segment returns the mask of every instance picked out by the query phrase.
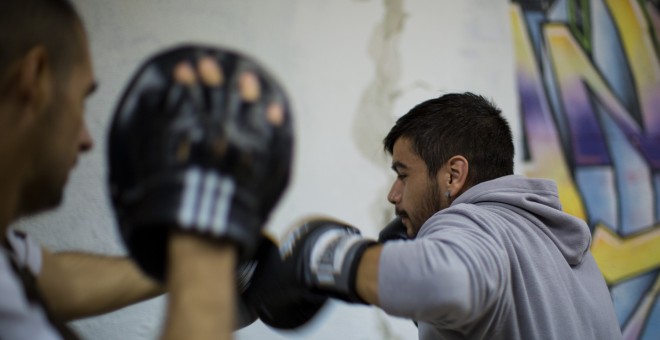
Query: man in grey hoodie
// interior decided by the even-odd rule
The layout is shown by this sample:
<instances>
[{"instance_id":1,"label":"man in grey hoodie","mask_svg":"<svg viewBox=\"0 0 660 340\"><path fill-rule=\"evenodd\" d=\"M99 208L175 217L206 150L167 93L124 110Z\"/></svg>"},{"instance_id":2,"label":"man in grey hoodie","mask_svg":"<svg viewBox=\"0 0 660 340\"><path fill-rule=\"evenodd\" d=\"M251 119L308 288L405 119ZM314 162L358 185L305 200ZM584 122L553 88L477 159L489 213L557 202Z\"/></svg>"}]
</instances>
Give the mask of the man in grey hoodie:
<instances>
[{"instance_id":1,"label":"man in grey hoodie","mask_svg":"<svg viewBox=\"0 0 660 340\"><path fill-rule=\"evenodd\" d=\"M417 320L420 339L621 339L621 334L606 284L589 250L591 235L585 222L562 211L554 181L513 176L514 149L509 125L492 103L477 94L465 93L446 95L421 103L399 119L384 141L385 149L392 154L392 168L398 175L388 195L409 238L381 243L364 239L356 228L331 220L316 220L305 223L293 232L281 250L283 257L281 266L273 266L270 274L280 279L276 294L262 293L258 307L263 320L272 325L296 326L315 314L304 307L314 306L312 295L327 295L348 301L377 305L389 314ZM291 315L291 310L308 310L305 315Z\"/></svg>"}]
</instances>

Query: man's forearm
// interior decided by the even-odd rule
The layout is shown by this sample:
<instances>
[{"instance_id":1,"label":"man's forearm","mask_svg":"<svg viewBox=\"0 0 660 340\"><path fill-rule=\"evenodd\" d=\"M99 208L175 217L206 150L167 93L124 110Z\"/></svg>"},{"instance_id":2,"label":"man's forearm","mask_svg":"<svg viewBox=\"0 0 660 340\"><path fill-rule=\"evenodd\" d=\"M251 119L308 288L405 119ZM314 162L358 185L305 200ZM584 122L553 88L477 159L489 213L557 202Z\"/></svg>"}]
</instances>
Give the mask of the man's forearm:
<instances>
[{"instance_id":1,"label":"man's forearm","mask_svg":"<svg viewBox=\"0 0 660 340\"><path fill-rule=\"evenodd\" d=\"M374 305L379 306L378 285L378 276L380 255L383 247L382 245L377 245L369 248L365 251L358 266L356 288L359 296L368 303Z\"/></svg>"},{"instance_id":2,"label":"man's forearm","mask_svg":"<svg viewBox=\"0 0 660 340\"><path fill-rule=\"evenodd\" d=\"M38 285L49 307L56 316L65 321L106 313L146 299L151 298L163 293L164 289L141 272L134 262L127 258L75 252L51 253L44 249L42 269L37 278Z\"/></svg>"},{"instance_id":3,"label":"man's forearm","mask_svg":"<svg viewBox=\"0 0 660 340\"><path fill-rule=\"evenodd\" d=\"M194 339L198 340L213 339L230 339L235 325L236 291L234 274L236 262L235 248L229 244L201 238L197 236L180 233L174 233L170 239L169 248L169 259L167 285L169 291L166 326L162 339Z\"/></svg>"}]
</instances>

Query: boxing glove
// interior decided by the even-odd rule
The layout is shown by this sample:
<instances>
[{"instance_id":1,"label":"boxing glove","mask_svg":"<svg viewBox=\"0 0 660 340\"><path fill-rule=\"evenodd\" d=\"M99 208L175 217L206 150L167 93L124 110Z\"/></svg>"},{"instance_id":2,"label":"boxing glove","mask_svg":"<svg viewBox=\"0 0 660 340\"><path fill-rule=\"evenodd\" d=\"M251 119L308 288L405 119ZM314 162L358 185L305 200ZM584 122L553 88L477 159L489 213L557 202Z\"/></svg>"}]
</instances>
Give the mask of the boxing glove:
<instances>
[{"instance_id":1,"label":"boxing glove","mask_svg":"<svg viewBox=\"0 0 660 340\"><path fill-rule=\"evenodd\" d=\"M279 254L273 254L264 269L256 274L248 303L254 307L261 320L272 327L288 329L297 327L305 323L314 316L323 305L328 296L354 303L365 303L358 295L356 289L356 279L359 262L364 251L377 242L362 238L359 229L337 221L328 219L314 219L304 223L291 232L280 247Z\"/></svg>"},{"instance_id":2,"label":"boxing glove","mask_svg":"<svg viewBox=\"0 0 660 340\"><path fill-rule=\"evenodd\" d=\"M378 241L380 243L384 243L388 241L397 240L405 240L409 239L405 225L402 222L400 217L396 217L381 230L379 234Z\"/></svg>"},{"instance_id":3,"label":"boxing glove","mask_svg":"<svg viewBox=\"0 0 660 340\"><path fill-rule=\"evenodd\" d=\"M202 46L184 46L165 51L151 58L139 69L126 89L114 113L108 138L109 189L121 236L130 254L147 274L161 281L165 278L167 239L172 228L231 242L237 247L240 261L250 259L258 245L262 227L288 183L292 156L293 131L289 106L283 89L263 68L250 58L229 50ZM183 81L175 76L182 66L187 66L188 74ZM210 79L203 71L209 67L218 69Z\"/></svg>"},{"instance_id":4,"label":"boxing glove","mask_svg":"<svg viewBox=\"0 0 660 340\"><path fill-rule=\"evenodd\" d=\"M257 250L252 259L240 263L236 271L237 289L240 297L237 300L237 311L236 315L237 321L236 329L241 329L251 324L258 319L258 315L256 311L249 302L250 299L249 294L255 280L258 279L257 276L263 276L263 274L256 274L264 271L268 266L268 261L272 258L279 258L278 254L278 249L275 243L267 236L262 236Z\"/></svg>"},{"instance_id":5,"label":"boxing glove","mask_svg":"<svg viewBox=\"0 0 660 340\"><path fill-rule=\"evenodd\" d=\"M274 243L268 243L261 247L257 258L259 259L246 289L241 298L242 304L250 311L256 314L259 319L267 325L279 329L294 329L302 326L311 320L325 305L329 297L311 292L308 288L301 284L293 273L296 269L291 267L291 263L285 264L280 255L280 251Z\"/></svg>"}]
</instances>

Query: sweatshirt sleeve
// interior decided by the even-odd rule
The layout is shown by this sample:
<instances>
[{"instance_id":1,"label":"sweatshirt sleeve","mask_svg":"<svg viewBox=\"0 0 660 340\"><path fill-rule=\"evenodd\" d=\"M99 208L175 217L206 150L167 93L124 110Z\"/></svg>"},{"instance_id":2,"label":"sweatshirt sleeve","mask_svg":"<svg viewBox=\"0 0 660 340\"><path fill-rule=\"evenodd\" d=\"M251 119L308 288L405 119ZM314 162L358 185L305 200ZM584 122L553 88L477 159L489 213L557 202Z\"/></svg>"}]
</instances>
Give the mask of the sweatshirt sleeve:
<instances>
[{"instance_id":1,"label":"sweatshirt sleeve","mask_svg":"<svg viewBox=\"0 0 660 340\"><path fill-rule=\"evenodd\" d=\"M21 231L9 228L6 235L6 239L12 248L17 261L29 268L33 275L38 276L41 270L42 262L42 255L41 246L27 234Z\"/></svg>"},{"instance_id":2,"label":"sweatshirt sleeve","mask_svg":"<svg viewBox=\"0 0 660 340\"><path fill-rule=\"evenodd\" d=\"M379 266L379 297L381 308L386 312L392 315L430 322L449 327L459 327L476 319L495 303L506 287L509 269L505 250L493 235L483 231L472 219L460 213L443 212L435 215L425 224L415 240L389 242L385 244L381 254Z\"/></svg>"}]
</instances>

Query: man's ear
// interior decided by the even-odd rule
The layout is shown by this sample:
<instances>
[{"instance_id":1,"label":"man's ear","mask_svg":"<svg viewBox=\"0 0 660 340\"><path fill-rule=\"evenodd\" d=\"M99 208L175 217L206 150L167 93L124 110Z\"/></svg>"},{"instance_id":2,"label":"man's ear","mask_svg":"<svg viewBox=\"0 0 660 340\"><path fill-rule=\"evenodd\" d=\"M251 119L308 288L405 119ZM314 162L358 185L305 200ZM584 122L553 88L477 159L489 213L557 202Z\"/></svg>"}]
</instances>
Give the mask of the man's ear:
<instances>
[{"instance_id":1,"label":"man's ear","mask_svg":"<svg viewBox=\"0 0 660 340\"><path fill-rule=\"evenodd\" d=\"M455 155L449 159L446 163L448 174L445 176L446 184L452 198L456 197L462 193L466 188L465 187L468 175L469 163L465 157L460 155Z\"/></svg>"},{"instance_id":2,"label":"man's ear","mask_svg":"<svg viewBox=\"0 0 660 340\"><path fill-rule=\"evenodd\" d=\"M46 49L42 46L35 46L28 51L21 59L18 63L16 71L15 84L18 97L19 95L20 104L30 111L41 112L50 101L53 95L52 90L53 78L51 64Z\"/></svg>"}]
</instances>

